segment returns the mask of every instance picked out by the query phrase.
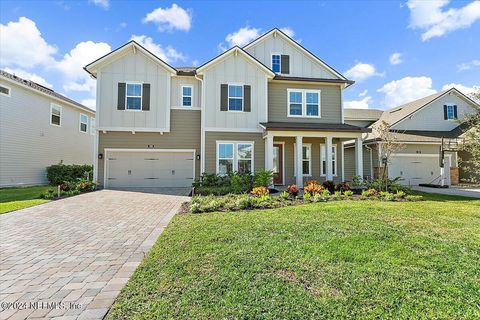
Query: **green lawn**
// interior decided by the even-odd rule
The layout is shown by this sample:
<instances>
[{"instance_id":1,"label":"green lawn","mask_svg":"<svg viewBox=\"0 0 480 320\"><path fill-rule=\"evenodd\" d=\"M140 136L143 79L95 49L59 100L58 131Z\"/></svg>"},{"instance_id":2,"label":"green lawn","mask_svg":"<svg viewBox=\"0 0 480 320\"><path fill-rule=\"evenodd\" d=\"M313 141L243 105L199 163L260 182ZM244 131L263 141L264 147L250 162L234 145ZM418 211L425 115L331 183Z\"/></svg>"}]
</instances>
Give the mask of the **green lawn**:
<instances>
[{"instance_id":1,"label":"green lawn","mask_svg":"<svg viewBox=\"0 0 480 320\"><path fill-rule=\"evenodd\" d=\"M32 186L34 187L11 188L4 188L0 189L0 214L20 209L37 205L43 203L50 201L48 200L40 199L40 195L50 188L50 186Z\"/></svg>"},{"instance_id":2,"label":"green lawn","mask_svg":"<svg viewBox=\"0 0 480 320\"><path fill-rule=\"evenodd\" d=\"M391 202L351 201L320 203L262 211L177 215L163 233L150 253L136 271L120 295L109 314L109 319L386 319L480 319L480 200L438 195L427 196L428 201L395 203Z\"/></svg>"}]
</instances>

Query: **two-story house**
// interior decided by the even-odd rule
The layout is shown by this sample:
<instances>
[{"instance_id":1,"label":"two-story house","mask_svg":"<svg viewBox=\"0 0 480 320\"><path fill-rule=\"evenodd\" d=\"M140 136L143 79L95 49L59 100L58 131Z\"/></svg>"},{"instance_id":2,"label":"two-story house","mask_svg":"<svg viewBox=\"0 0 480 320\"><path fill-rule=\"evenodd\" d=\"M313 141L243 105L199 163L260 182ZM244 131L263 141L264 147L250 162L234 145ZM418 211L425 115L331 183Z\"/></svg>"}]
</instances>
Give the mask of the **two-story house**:
<instances>
[{"instance_id":1,"label":"two-story house","mask_svg":"<svg viewBox=\"0 0 480 320\"><path fill-rule=\"evenodd\" d=\"M187 187L203 173L253 172L262 169L274 170L275 184L282 185L294 183L300 186L308 179L343 181L344 177L343 142L355 140L356 150L354 161L357 175L362 175L362 134L371 129L345 124L342 97L344 89L353 83L281 31L275 28L242 48L235 46L197 68L175 68L169 65L135 42L131 41L85 67L88 72L97 79L97 116L98 122L96 175L99 183L108 188L137 187Z\"/></svg>"},{"instance_id":2,"label":"two-story house","mask_svg":"<svg viewBox=\"0 0 480 320\"><path fill-rule=\"evenodd\" d=\"M47 184L46 167L52 165L60 163L69 164L92 164L94 158L95 124L95 111L50 89L2 70L0 70L0 187L13 186Z\"/></svg>"},{"instance_id":3,"label":"two-story house","mask_svg":"<svg viewBox=\"0 0 480 320\"><path fill-rule=\"evenodd\" d=\"M409 185L430 184L445 185L458 184L460 178L469 179L469 173L463 170L459 155L463 160L468 159L468 155L457 148L463 141L461 137L466 128L464 123L465 115L474 112L474 107L477 103L455 88L451 88L407 103L384 111L374 110L345 109L345 118L347 123L372 128L372 132L365 135L364 140L364 176L376 178L383 174L382 147L384 143L376 129L382 122L386 122L389 126L395 140L400 146L389 159L387 174L391 178L400 177L403 184ZM355 171L350 162L354 157L353 144L347 144L345 150L346 159L345 178L350 181Z\"/></svg>"}]
</instances>

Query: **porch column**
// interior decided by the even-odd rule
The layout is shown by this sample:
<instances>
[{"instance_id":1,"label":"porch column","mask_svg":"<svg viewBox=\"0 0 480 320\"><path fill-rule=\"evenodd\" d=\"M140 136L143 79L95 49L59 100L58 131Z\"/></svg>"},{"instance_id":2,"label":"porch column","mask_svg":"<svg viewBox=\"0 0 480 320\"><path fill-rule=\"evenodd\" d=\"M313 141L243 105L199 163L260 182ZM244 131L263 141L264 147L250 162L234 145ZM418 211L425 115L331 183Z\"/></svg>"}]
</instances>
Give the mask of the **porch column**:
<instances>
[{"instance_id":1,"label":"porch column","mask_svg":"<svg viewBox=\"0 0 480 320\"><path fill-rule=\"evenodd\" d=\"M274 163L272 162L274 161L273 156L274 151L273 146L273 136L271 135L267 135L265 138L265 170L273 170Z\"/></svg>"},{"instance_id":2,"label":"porch column","mask_svg":"<svg viewBox=\"0 0 480 320\"><path fill-rule=\"evenodd\" d=\"M325 139L326 162L326 180L333 180L333 176L332 157L332 137L328 136Z\"/></svg>"},{"instance_id":3,"label":"porch column","mask_svg":"<svg viewBox=\"0 0 480 320\"><path fill-rule=\"evenodd\" d=\"M303 155L302 150L303 144L303 140L302 136L296 136L295 155L296 153L296 174L295 172L296 178L296 185L300 188L304 187L303 186L303 172L302 167L303 167L302 163Z\"/></svg>"},{"instance_id":4,"label":"porch column","mask_svg":"<svg viewBox=\"0 0 480 320\"><path fill-rule=\"evenodd\" d=\"M357 137L355 143L355 174L363 179L363 152L362 147L363 149L362 139L361 137Z\"/></svg>"}]
</instances>

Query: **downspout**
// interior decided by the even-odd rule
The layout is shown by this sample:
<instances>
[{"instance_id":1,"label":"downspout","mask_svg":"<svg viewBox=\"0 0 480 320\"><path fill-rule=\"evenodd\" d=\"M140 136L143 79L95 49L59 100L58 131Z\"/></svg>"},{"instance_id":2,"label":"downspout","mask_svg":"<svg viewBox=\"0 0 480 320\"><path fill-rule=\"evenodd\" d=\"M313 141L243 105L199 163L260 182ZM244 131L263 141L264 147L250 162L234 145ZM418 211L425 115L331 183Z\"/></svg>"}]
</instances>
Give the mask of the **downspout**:
<instances>
[{"instance_id":1,"label":"downspout","mask_svg":"<svg viewBox=\"0 0 480 320\"><path fill-rule=\"evenodd\" d=\"M205 92L203 79L199 78L197 74L195 73L194 77L201 83L201 115L201 135L200 156L200 175L202 175L205 171L205 132L204 130L205 126L205 122L204 118L205 114L205 102L204 104L205 98Z\"/></svg>"}]
</instances>

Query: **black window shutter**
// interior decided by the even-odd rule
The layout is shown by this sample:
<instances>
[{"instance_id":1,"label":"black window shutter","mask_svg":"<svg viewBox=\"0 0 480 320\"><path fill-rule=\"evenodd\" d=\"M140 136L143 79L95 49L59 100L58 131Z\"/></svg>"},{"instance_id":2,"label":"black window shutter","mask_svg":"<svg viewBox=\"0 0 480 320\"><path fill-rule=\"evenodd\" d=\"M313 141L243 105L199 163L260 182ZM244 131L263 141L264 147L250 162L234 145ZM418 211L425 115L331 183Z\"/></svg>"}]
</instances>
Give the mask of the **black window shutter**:
<instances>
[{"instance_id":1,"label":"black window shutter","mask_svg":"<svg viewBox=\"0 0 480 320\"><path fill-rule=\"evenodd\" d=\"M447 107L447 105L444 105L444 120L448 120Z\"/></svg>"},{"instance_id":2,"label":"black window shutter","mask_svg":"<svg viewBox=\"0 0 480 320\"><path fill-rule=\"evenodd\" d=\"M454 119L458 119L457 112L457 105L454 105Z\"/></svg>"},{"instance_id":3,"label":"black window shutter","mask_svg":"<svg viewBox=\"0 0 480 320\"><path fill-rule=\"evenodd\" d=\"M244 112L251 112L251 86L249 85L244 85Z\"/></svg>"},{"instance_id":4,"label":"black window shutter","mask_svg":"<svg viewBox=\"0 0 480 320\"><path fill-rule=\"evenodd\" d=\"M281 55L281 73L284 74L289 74L289 55Z\"/></svg>"},{"instance_id":5,"label":"black window shutter","mask_svg":"<svg viewBox=\"0 0 480 320\"><path fill-rule=\"evenodd\" d=\"M220 110L223 111L228 111L228 85L226 84L221 84L221 93Z\"/></svg>"},{"instance_id":6,"label":"black window shutter","mask_svg":"<svg viewBox=\"0 0 480 320\"><path fill-rule=\"evenodd\" d=\"M125 106L126 88L126 83L118 83L118 93L117 110L125 110Z\"/></svg>"},{"instance_id":7,"label":"black window shutter","mask_svg":"<svg viewBox=\"0 0 480 320\"><path fill-rule=\"evenodd\" d=\"M142 87L142 110L146 111L150 110L150 84L146 83L144 83Z\"/></svg>"}]
</instances>

